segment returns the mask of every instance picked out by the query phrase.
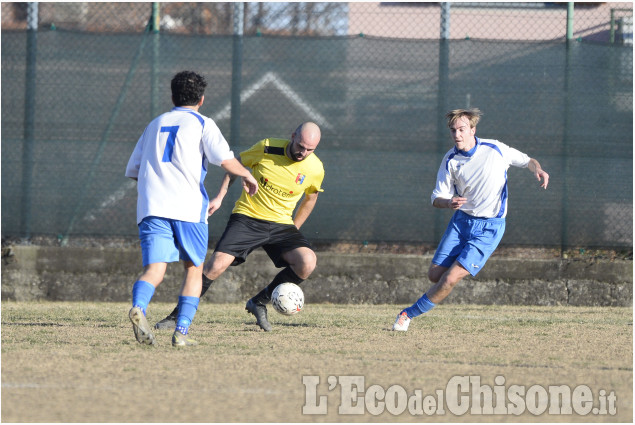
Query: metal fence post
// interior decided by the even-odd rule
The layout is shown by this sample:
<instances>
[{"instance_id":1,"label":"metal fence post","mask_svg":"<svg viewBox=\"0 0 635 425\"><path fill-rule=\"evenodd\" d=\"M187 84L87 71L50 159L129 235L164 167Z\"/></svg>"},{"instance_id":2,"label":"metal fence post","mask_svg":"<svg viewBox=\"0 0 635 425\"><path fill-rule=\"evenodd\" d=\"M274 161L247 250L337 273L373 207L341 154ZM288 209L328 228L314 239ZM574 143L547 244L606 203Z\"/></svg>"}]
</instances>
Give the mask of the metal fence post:
<instances>
[{"instance_id":1,"label":"metal fence post","mask_svg":"<svg viewBox=\"0 0 635 425\"><path fill-rule=\"evenodd\" d=\"M567 22L566 35L567 41L573 39L573 33L574 11L574 2L568 2L567 7Z\"/></svg>"},{"instance_id":2,"label":"metal fence post","mask_svg":"<svg viewBox=\"0 0 635 425\"><path fill-rule=\"evenodd\" d=\"M450 2L442 2L441 5L441 15L440 26L441 24L440 38L443 40L448 40L450 37Z\"/></svg>"},{"instance_id":3,"label":"metal fence post","mask_svg":"<svg viewBox=\"0 0 635 425\"><path fill-rule=\"evenodd\" d=\"M232 69L231 121L230 128L231 141L233 145L238 145L240 137L240 122L242 70L243 35L244 19L244 2L233 3L233 46Z\"/></svg>"},{"instance_id":4,"label":"metal fence post","mask_svg":"<svg viewBox=\"0 0 635 425\"><path fill-rule=\"evenodd\" d=\"M447 102L449 82L449 65L450 21L450 2L441 3L440 14L441 12L440 27L439 54L437 100L437 155L438 159L437 163L440 163L446 150L447 130L445 119L445 115L448 109ZM435 223L434 242L438 243L446 227L444 210L437 209L434 213L435 215Z\"/></svg>"},{"instance_id":5,"label":"metal fence post","mask_svg":"<svg viewBox=\"0 0 635 425\"><path fill-rule=\"evenodd\" d=\"M22 209L21 232L22 236L26 239L30 238L31 234L31 224L32 216L31 211L32 189L33 163L34 138L36 91L37 32L38 26L38 2L30 2L27 6L27 41L26 64L25 93L25 109L24 132L22 167L22 190L23 194L21 207Z\"/></svg>"},{"instance_id":6,"label":"metal fence post","mask_svg":"<svg viewBox=\"0 0 635 425\"><path fill-rule=\"evenodd\" d=\"M612 8L610 11L610 36L609 40L610 44L614 44L615 40L615 9Z\"/></svg>"},{"instance_id":7,"label":"metal fence post","mask_svg":"<svg viewBox=\"0 0 635 425\"><path fill-rule=\"evenodd\" d=\"M152 2L152 16L151 20L152 24L152 62L151 85L151 115L150 119L152 119L158 115L158 85L159 87L158 78L159 59L160 51L160 2Z\"/></svg>"},{"instance_id":8,"label":"metal fence post","mask_svg":"<svg viewBox=\"0 0 635 425\"><path fill-rule=\"evenodd\" d=\"M568 141L569 135L571 99L570 100L571 92L571 75L571 61L573 46L573 22L574 6L573 2L569 2L567 9L567 38L565 46L564 92L563 130L562 151L562 174L563 190L561 214L561 235L560 239L562 256L569 243L568 234L568 188L567 177L569 174L568 153Z\"/></svg>"}]
</instances>

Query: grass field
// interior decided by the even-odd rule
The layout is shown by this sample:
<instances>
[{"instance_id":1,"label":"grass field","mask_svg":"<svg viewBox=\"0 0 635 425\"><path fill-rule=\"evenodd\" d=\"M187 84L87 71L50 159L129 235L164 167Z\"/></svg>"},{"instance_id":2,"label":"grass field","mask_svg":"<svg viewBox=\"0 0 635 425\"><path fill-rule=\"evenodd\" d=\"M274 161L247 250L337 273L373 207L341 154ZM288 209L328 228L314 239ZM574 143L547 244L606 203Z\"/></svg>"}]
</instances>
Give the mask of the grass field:
<instances>
[{"instance_id":1,"label":"grass field","mask_svg":"<svg viewBox=\"0 0 635 425\"><path fill-rule=\"evenodd\" d=\"M127 317L128 303L26 303L2 302L2 422L633 422L633 308L512 307L461 305L442 305L412 322L408 333L396 333L389 330L401 306L377 305L309 305L296 317L284 317L269 309L274 332L262 333L241 305L201 304L190 333L202 344L178 350L170 346L171 331L157 332L158 347L137 344ZM173 305L152 303L147 317L153 323L170 311ZM572 400L572 414L552 399L551 387L563 389L563 400ZM483 397L483 407L471 397ZM488 406L498 409L489 415Z\"/></svg>"}]
</instances>

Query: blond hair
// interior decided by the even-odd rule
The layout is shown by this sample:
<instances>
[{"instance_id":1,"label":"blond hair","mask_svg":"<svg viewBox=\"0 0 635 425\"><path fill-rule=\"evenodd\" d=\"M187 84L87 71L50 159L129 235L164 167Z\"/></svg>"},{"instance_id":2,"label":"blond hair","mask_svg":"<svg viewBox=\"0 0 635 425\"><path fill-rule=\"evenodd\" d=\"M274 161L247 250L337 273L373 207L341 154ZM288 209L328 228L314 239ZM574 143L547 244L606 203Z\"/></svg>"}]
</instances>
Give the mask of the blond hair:
<instances>
[{"instance_id":1,"label":"blond hair","mask_svg":"<svg viewBox=\"0 0 635 425\"><path fill-rule=\"evenodd\" d=\"M468 119L471 128L476 127L482 115L481 111L477 108L473 108L469 109L456 109L451 111L446 114L446 117L448 121L448 127L450 127L458 120L464 117Z\"/></svg>"}]
</instances>

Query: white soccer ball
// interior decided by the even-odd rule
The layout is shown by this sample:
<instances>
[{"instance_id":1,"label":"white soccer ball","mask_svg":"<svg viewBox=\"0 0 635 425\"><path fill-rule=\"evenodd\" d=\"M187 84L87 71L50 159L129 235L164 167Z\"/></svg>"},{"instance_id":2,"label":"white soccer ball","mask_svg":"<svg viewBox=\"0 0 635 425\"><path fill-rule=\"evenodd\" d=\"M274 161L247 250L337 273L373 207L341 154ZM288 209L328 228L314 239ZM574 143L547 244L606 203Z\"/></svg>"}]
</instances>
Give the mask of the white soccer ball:
<instances>
[{"instance_id":1,"label":"white soccer ball","mask_svg":"<svg viewBox=\"0 0 635 425\"><path fill-rule=\"evenodd\" d=\"M275 310L284 315L293 315L298 313L303 309L304 303L304 295L302 289L297 285L293 283L282 283L275 288L272 294L272 304Z\"/></svg>"}]
</instances>

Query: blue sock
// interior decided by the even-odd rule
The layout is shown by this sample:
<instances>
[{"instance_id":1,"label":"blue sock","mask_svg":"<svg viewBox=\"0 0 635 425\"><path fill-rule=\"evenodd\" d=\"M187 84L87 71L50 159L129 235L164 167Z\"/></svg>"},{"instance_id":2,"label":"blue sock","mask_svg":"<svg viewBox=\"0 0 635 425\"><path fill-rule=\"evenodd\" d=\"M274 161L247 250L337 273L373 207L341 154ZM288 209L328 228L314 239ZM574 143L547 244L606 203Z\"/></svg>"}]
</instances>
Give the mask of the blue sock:
<instances>
[{"instance_id":1,"label":"blue sock","mask_svg":"<svg viewBox=\"0 0 635 425\"><path fill-rule=\"evenodd\" d=\"M178 314L176 324L176 331L178 331L184 335L187 335L190 325L193 319L198 307L200 299L199 297L183 296L179 296L178 307Z\"/></svg>"},{"instance_id":2,"label":"blue sock","mask_svg":"<svg viewBox=\"0 0 635 425\"><path fill-rule=\"evenodd\" d=\"M411 319L420 315L427 312L436 306L436 304L430 301L426 293L421 298L410 307L405 309L404 310L408 316Z\"/></svg>"},{"instance_id":3,"label":"blue sock","mask_svg":"<svg viewBox=\"0 0 635 425\"><path fill-rule=\"evenodd\" d=\"M139 280L134 283L132 290L132 303L133 307L140 307L145 315L149 303L155 291L155 287L148 282Z\"/></svg>"}]
</instances>

